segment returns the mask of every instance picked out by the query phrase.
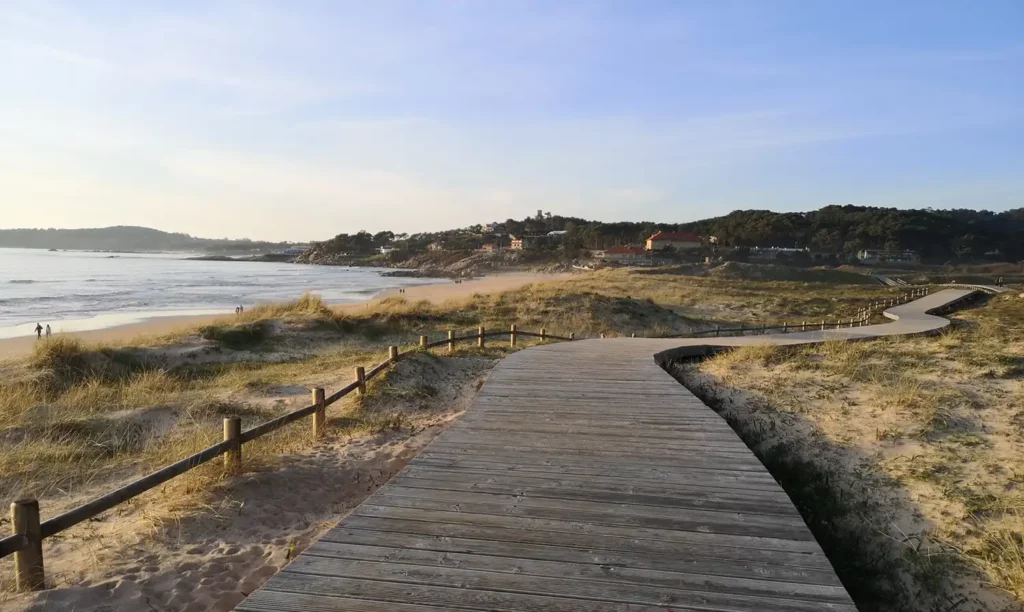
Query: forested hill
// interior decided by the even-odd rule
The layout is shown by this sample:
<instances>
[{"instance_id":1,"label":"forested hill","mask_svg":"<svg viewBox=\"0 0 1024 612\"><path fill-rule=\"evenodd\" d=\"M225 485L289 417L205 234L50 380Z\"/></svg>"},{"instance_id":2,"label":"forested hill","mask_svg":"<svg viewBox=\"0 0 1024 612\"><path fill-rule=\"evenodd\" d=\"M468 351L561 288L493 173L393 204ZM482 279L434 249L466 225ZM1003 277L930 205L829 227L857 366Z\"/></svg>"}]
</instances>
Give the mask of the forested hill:
<instances>
[{"instance_id":1,"label":"forested hill","mask_svg":"<svg viewBox=\"0 0 1024 612\"><path fill-rule=\"evenodd\" d=\"M682 225L685 229L717 237L721 243L737 246L772 246L807 247L819 251L840 254L851 254L863 248L915 249L927 260L978 259L998 251L1001 259L1024 260L1024 208L997 213L964 209L948 210L908 210L852 206L829 206L819 210L805 213L780 213L758 210L734 211L728 215Z\"/></svg>"},{"instance_id":2,"label":"forested hill","mask_svg":"<svg viewBox=\"0 0 1024 612\"><path fill-rule=\"evenodd\" d=\"M0 230L0 247L83 250L130 251L150 252L159 251L203 251L213 253L247 253L273 251L287 246L283 244L245 240L212 239L196 238L186 234L166 232L149 228L130 226L117 226L104 228L82 229L18 229Z\"/></svg>"},{"instance_id":3,"label":"forested hill","mask_svg":"<svg viewBox=\"0 0 1024 612\"><path fill-rule=\"evenodd\" d=\"M812 212L781 213L764 210L738 210L723 216L694 222L675 224L640 222L603 223L556 216L533 217L522 221L509 220L497 225L514 234L568 229L566 244L576 248L604 248L617 245L640 245L653 231L664 230L690 231L706 237L714 236L720 245L738 247L806 247L816 252L836 255L838 259L849 258L862 248L916 250L929 263L990 259L1024 261L1024 207L999 213L964 209L948 210L878 208L847 205L825 207Z\"/></svg>"},{"instance_id":4,"label":"forested hill","mask_svg":"<svg viewBox=\"0 0 1024 612\"><path fill-rule=\"evenodd\" d=\"M850 261L861 248L917 250L926 263L966 262L983 260L1016 261L1024 259L1024 208L998 213L970 210L909 210L852 206L829 206L816 211L800 213L779 213L761 210L740 210L721 217L686 223L661 223L641 221L601 222L540 212L535 216L519 220L512 219L440 232L398 234L388 231L341 234L315 245L302 261L330 261L333 255L357 256L376 253L383 247L391 249L388 261L400 262L438 245L444 250L463 251L477 249L488 243L509 247L510 235L531 237L532 250L571 260L587 249L602 249L623 245L643 245L648 236L658 231L686 231L717 238L719 245L731 247L805 247L840 261ZM555 238L544 236L550 232L566 232Z\"/></svg>"}]
</instances>

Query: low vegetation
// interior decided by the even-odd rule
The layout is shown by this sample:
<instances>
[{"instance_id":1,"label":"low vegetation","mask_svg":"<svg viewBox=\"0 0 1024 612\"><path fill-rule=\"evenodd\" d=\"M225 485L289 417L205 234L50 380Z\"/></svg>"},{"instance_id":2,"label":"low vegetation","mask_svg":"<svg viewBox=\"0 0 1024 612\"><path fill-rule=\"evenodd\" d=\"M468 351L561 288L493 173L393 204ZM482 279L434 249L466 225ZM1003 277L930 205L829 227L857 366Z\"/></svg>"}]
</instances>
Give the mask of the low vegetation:
<instances>
[{"instance_id":1,"label":"low vegetation","mask_svg":"<svg viewBox=\"0 0 1024 612\"><path fill-rule=\"evenodd\" d=\"M388 344L411 344L422 333L437 339L449 328L462 335L482 325L491 330L506 329L511 322L528 331L545 327L553 335L684 335L724 320L773 321L793 311L811 317L852 313L865 301L892 292L880 286L817 283L810 292L806 283L747 279L721 276L687 276L677 269L633 271L606 271L443 304L388 298L363 306L331 307L310 294L290 303L259 306L198 329L195 334L168 337L133 346L85 346L72 339L56 338L41 344L26 362L5 364L0 386L0 436L5 442L0 458L0 492L7 501L28 492L43 496L59 490L69 495L117 469L129 474L174 460L211 442L222 416L236 412L252 422L274 417L291 407L289 393L305 400L302 385L327 385L350 376L352 366L374 364L384 356ZM288 396L289 402L269 401L276 395Z\"/></svg>"},{"instance_id":2,"label":"low vegetation","mask_svg":"<svg viewBox=\"0 0 1024 612\"><path fill-rule=\"evenodd\" d=\"M380 363L391 343L411 348L420 334L439 340L448 329L462 336L482 325L489 330L505 330L513 322L526 331L546 328L551 335L686 335L719 323L772 323L788 320L848 317L872 300L894 295L898 290L859 282L859 277L805 270L797 280L773 267L728 266L709 273L687 267L640 270L609 270L441 304L392 297L352 306L331 306L308 294L293 302L255 307L190 332L117 346L90 346L60 336L41 343L28 359L0 364L0 494L5 502L27 495L41 498L46 517L219 441L222 418L241 415L244 429L308 404L310 387L338 388L351 382L353 366ZM503 339L493 338L483 350L467 342L443 357L418 356L371 383L371 393L364 398L348 397L329 411L329 426L341 442L367 435L411 435L437 421L438 407L453 406L451 388L461 389L466 377L445 378L455 362L473 365L458 371L473 376L511 350ZM174 520L204 510L223 475L217 462L175 480L159 493L172 500ZM297 449L317 453L305 427L291 426L245 447L247 470L272 466ZM160 513L146 511L147 522L164 529L166 508ZM783 367L780 355L765 352L758 359L776 369ZM1001 372L1013 372L1017 364L1004 354ZM871 370L875 376L889 376L885 368ZM916 392L912 383L905 384L907 395ZM719 359L741 359L740 352ZM521 338L521 347L536 342ZM807 369L818 358L807 357ZM886 401L910 402L893 396Z\"/></svg>"},{"instance_id":3,"label":"low vegetation","mask_svg":"<svg viewBox=\"0 0 1024 612\"><path fill-rule=\"evenodd\" d=\"M725 415L791 494L862 610L1016 610L1024 603L1024 395L1024 300L1012 294L992 298L987 305L958 314L951 329L935 337L896 338L860 343L832 343L795 349L746 347L694 364L679 365L676 374Z\"/></svg>"}]
</instances>

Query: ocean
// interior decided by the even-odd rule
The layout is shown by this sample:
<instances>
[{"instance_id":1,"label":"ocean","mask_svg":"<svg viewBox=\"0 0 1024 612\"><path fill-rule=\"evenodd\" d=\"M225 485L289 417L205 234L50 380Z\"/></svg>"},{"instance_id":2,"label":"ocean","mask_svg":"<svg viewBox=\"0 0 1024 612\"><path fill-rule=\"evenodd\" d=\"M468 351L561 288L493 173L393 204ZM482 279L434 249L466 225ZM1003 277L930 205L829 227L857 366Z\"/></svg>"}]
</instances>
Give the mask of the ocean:
<instances>
[{"instance_id":1,"label":"ocean","mask_svg":"<svg viewBox=\"0 0 1024 612\"><path fill-rule=\"evenodd\" d=\"M382 269L338 267L280 263L204 261L188 260L189 254L128 254L0 248L0 339L31 335L36 324L50 325L54 332L92 330L138 322L155 317L231 313L238 304L249 307L260 303L292 300L309 291L332 303L362 301L390 288L435 282L437 280L381 276Z\"/></svg>"}]
</instances>

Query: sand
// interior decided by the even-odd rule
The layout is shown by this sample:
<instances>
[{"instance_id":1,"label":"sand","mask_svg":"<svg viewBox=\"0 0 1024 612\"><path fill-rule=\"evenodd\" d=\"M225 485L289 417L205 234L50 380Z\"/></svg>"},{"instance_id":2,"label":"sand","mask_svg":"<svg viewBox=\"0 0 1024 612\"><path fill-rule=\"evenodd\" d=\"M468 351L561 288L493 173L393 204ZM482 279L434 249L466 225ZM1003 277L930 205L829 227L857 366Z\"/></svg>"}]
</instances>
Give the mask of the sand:
<instances>
[{"instance_id":1,"label":"sand","mask_svg":"<svg viewBox=\"0 0 1024 612\"><path fill-rule=\"evenodd\" d=\"M448 282L449 283L423 285L406 288L404 293L399 294L397 290L391 290L381 294L380 298L399 295L409 300L425 300L436 303L440 303L451 300L469 297L476 293L484 294L505 291L518 288L531 283L561 280L572 276L572 273L511 272L462 281L458 283Z\"/></svg>"},{"instance_id":2,"label":"sand","mask_svg":"<svg viewBox=\"0 0 1024 612\"><path fill-rule=\"evenodd\" d=\"M405 288L405 293L399 294L397 289L389 290L367 301L341 305L340 309L352 309L362 307L366 304L387 297L400 295L408 300L425 300L437 303L469 297L476 293L490 293L514 289L531 283L560 280L573 275L568 273L509 272L456 283L448 281ZM156 317L140 322L97 330L64 333L59 335L77 338L85 342L94 343L134 344L133 340L140 338L138 344L145 343L142 339L184 331L229 315L209 315ZM21 357L31 353L38 340L33 336L16 338L0 339L0 360Z\"/></svg>"}]
</instances>

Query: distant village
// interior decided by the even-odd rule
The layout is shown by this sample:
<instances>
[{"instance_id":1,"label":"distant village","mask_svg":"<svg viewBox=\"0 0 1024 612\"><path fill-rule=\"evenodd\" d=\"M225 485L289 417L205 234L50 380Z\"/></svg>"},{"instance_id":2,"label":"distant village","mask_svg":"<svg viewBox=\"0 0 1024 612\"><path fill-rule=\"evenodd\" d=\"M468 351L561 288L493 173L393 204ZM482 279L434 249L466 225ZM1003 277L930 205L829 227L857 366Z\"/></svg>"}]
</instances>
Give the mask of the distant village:
<instances>
[{"instance_id":1,"label":"distant village","mask_svg":"<svg viewBox=\"0 0 1024 612\"><path fill-rule=\"evenodd\" d=\"M883 249L866 248L840 256L835 252L802 247L768 245L740 246L723 244L717 236L659 228L653 224L603 224L599 230L538 210L537 215L526 219L477 225L443 232L418 234L395 234L391 232L341 234L328 241L311 245L295 245L278 254L309 263L328 263L354 265L384 265L415 268L433 265L453 257L498 258L534 263L555 262L586 266L657 266L678 263L710 263L729 260L797 265L852 263L879 265L913 266L921 264L921 258L915 250L894 248L890 243ZM650 227L647 233L641 233L645 227Z\"/></svg>"},{"instance_id":2,"label":"distant village","mask_svg":"<svg viewBox=\"0 0 1024 612\"><path fill-rule=\"evenodd\" d=\"M807 248L773 247L720 247L715 236L703 236L690 232L658 231L648 237L643 246L617 246L605 249L588 249L589 257L599 261L627 265L657 265L667 259L688 259L707 262L720 259L728 254L745 256L747 260L770 263L797 260L811 262L820 262L832 258L833 254L815 252ZM503 250L520 251L534 249L549 249L564 239L568 232L561 230L538 235L507 235L506 239L483 243L478 250L485 252L498 252ZM920 265L920 257L914 250L861 249L856 256L858 262L867 265L893 264L900 265ZM436 241L428 244L428 250L435 252L449 249L445 241ZM395 247L381 247L381 253L393 252Z\"/></svg>"}]
</instances>

